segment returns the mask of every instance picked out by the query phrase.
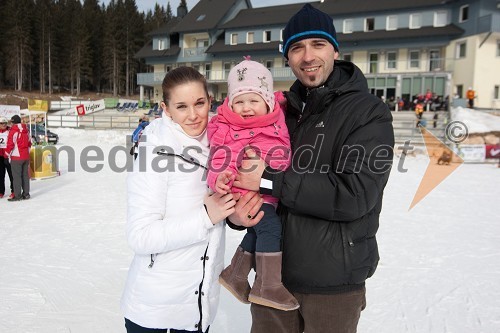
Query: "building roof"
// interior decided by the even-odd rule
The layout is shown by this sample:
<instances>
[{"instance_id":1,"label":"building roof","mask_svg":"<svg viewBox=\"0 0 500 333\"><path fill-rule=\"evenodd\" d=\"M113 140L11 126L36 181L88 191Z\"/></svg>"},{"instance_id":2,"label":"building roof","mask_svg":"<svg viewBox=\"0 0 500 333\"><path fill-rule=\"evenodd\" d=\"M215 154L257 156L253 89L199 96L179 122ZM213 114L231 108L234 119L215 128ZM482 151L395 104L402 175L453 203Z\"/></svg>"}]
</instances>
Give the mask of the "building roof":
<instances>
[{"instance_id":1,"label":"building roof","mask_svg":"<svg viewBox=\"0 0 500 333\"><path fill-rule=\"evenodd\" d=\"M152 40L151 40L143 46L134 56L134 58L140 59L140 58L163 57L175 56L180 52L180 48L178 45L174 45L169 48L170 49L158 50L153 50Z\"/></svg>"},{"instance_id":2,"label":"building roof","mask_svg":"<svg viewBox=\"0 0 500 333\"><path fill-rule=\"evenodd\" d=\"M342 42L354 42L363 41L382 40L397 39L420 38L427 36L433 37L448 37L457 36L463 33L464 30L453 24L442 27L424 27L417 29L400 29L388 31L384 30L379 30L368 32L355 32L347 34L338 33L337 35L339 42L341 48L342 46Z\"/></svg>"},{"instance_id":3,"label":"building roof","mask_svg":"<svg viewBox=\"0 0 500 333\"><path fill-rule=\"evenodd\" d=\"M380 11L410 9L414 9L422 7L427 7L445 5L450 2L454 2L457 0L420 0L416 1L412 0L357 0L351 0L325 0L324 2L314 6L334 17L340 14L359 14L368 12L369 13Z\"/></svg>"},{"instance_id":4,"label":"building roof","mask_svg":"<svg viewBox=\"0 0 500 333\"><path fill-rule=\"evenodd\" d=\"M166 24L161 27L146 34L148 36L156 36L160 35L163 36L167 35L168 36L173 28L181 21L181 19L177 17L172 17Z\"/></svg>"},{"instance_id":5,"label":"building roof","mask_svg":"<svg viewBox=\"0 0 500 333\"><path fill-rule=\"evenodd\" d=\"M303 7L304 3L295 4L278 6L245 9L240 11L235 18L220 27L224 29L241 28L252 26L277 25L285 25L291 17Z\"/></svg>"},{"instance_id":6,"label":"building roof","mask_svg":"<svg viewBox=\"0 0 500 333\"><path fill-rule=\"evenodd\" d=\"M239 0L201 0L193 7L176 27L171 31L174 32L182 33L189 32L195 32L211 30L217 27L217 26L229 11Z\"/></svg>"}]
</instances>

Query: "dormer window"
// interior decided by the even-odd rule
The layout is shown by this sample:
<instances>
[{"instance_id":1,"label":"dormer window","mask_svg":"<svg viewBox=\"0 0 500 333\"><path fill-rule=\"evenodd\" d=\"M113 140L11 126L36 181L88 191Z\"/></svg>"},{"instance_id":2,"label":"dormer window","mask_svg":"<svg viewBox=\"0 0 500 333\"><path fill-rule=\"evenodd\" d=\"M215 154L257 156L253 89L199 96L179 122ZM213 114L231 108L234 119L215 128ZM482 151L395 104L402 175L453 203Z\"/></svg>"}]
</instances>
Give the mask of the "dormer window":
<instances>
[{"instance_id":1,"label":"dormer window","mask_svg":"<svg viewBox=\"0 0 500 333\"><path fill-rule=\"evenodd\" d=\"M468 20L469 16L469 6L467 5L465 5L460 7L459 18L459 22L464 22Z\"/></svg>"},{"instance_id":2,"label":"dormer window","mask_svg":"<svg viewBox=\"0 0 500 333\"><path fill-rule=\"evenodd\" d=\"M207 16L205 14L202 14L195 20L199 22L203 20L205 20L203 19Z\"/></svg>"},{"instance_id":3,"label":"dormer window","mask_svg":"<svg viewBox=\"0 0 500 333\"><path fill-rule=\"evenodd\" d=\"M421 28L421 14L419 13L415 13L417 14L412 14L410 15L409 28L412 29L416 29Z\"/></svg>"},{"instance_id":4,"label":"dormer window","mask_svg":"<svg viewBox=\"0 0 500 333\"><path fill-rule=\"evenodd\" d=\"M397 25L398 21L398 17L394 15L392 15L387 17L386 26L386 31L395 30L399 27Z\"/></svg>"},{"instance_id":5,"label":"dormer window","mask_svg":"<svg viewBox=\"0 0 500 333\"><path fill-rule=\"evenodd\" d=\"M353 20L351 19L345 19L343 22L343 32L344 34L348 33L352 33L353 31Z\"/></svg>"},{"instance_id":6,"label":"dormer window","mask_svg":"<svg viewBox=\"0 0 500 333\"><path fill-rule=\"evenodd\" d=\"M158 42L158 50L164 50L165 48L165 41L163 39L159 39Z\"/></svg>"},{"instance_id":7,"label":"dormer window","mask_svg":"<svg viewBox=\"0 0 500 333\"><path fill-rule=\"evenodd\" d=\"M265 43L269 43L271 40L271 31L268 30L263 32L263 42Z\"/></svg>"},{"instance_id":8,"label":"dormer window","mask_svg":"<svg viewBox=\"0 0 500 333\"><path fill-rule=\"evenodd\" d=\"M254 32L247 32L247 36L246 41L247 44L253 44L254 42Z\"/></svg>"},{"instance_id":9,"label":"dormer window","mask_svg":"<svg viewBox=\"0 0 500 333\"><path fill-rule=\"evenodd\" d=\"M365 32L374 31L374 18L366 18L365 21Z\"/></svg>"},{"instance_id":10,"label":"dormer window","mask_svg":"<svg viewBox=\"0 0 500 333\"><path fill-rule=\"evenodd\" d=\"M447 12L445 11L438 11L434 13L434 27L442 27L446 25L447 21Z\"/></svg>"},{"instance_id":11,"label":"dormer window","mask_svg":"<svg viewBox=\"0 0 500 333\"><path fill-rule=\"evenodd\" d=\"M230 45L237 45L238 43L238 34L236 33L232 33L230 36Z\"/></svg>"}]
</instances>

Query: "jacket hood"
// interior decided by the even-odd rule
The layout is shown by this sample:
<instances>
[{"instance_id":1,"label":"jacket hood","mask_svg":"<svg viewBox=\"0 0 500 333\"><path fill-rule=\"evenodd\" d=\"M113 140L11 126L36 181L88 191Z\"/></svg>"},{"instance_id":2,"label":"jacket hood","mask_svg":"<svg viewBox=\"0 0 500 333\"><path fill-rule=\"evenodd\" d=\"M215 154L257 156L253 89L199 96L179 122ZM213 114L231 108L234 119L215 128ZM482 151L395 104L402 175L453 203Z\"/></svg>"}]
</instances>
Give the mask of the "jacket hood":
<instances>
[{"instance_id":1,"label":"jacket hood","mask_svg":"<svg viewBox=\"0 0 500 333\"><path fill-rule=\"evenodd\" d=\"M278 102L275 103L274 110L265 115L251 118L245 119L231 110L228 103L228 98L225 98L224 103L217 108L218 119L222 123L226 123L243 128L251 128L267 126L277 122L280 115L280 111L281 107Z\"/></svg>"}]
</instances>

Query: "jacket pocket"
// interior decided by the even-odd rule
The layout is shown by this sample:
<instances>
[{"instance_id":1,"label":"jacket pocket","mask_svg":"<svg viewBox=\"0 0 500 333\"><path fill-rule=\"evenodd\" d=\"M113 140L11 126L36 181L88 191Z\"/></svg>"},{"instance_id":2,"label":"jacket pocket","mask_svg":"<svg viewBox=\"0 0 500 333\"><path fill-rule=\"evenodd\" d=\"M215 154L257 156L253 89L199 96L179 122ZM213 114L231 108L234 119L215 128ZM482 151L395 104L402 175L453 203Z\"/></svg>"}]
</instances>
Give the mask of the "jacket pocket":
<instances>
[{"instance_id":1,"label":"jacket pocket","mask_svg":"<svg viewBox=\"0 0 500 333\"><path fill-rule=\"evenodd\" d=\"M352 235L346 224L341 224L342 238L343 239L344 253L345 269L348 276L348 280L350 284L359 284L364 282L369 277L369 273L373 270L373 265L370 259L370 252L368 246L368 241L366 235L356 239L353 239Z\"/></svg>"}]
</instances>

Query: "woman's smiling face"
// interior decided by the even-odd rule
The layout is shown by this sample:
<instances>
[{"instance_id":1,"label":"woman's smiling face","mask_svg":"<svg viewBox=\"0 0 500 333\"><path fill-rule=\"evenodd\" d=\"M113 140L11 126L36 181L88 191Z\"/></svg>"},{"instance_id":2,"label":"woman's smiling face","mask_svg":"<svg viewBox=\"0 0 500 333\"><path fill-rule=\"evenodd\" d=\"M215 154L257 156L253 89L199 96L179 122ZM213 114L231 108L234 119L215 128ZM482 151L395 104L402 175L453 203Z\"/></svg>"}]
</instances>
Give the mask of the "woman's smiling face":
<instances>
[{"instance_id":1,"label":"woman's smiling face","mask_svg":"<svg viewBox=\"0 0 500 333\"><path fill-rule=\"evenodd\" d=\"M172 118L173 121L181 126L185 133L190 136L199 136L205 129L208 122L208 116L210 105L206 91L202 83L195 81L191 81L177 86L171 89L169 95L168 105L164 102L162 102L162 107L166 115Z\"/></svg>"}]
</instances>

